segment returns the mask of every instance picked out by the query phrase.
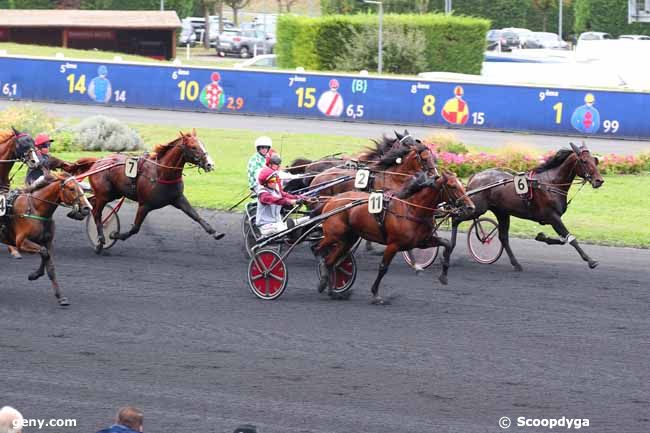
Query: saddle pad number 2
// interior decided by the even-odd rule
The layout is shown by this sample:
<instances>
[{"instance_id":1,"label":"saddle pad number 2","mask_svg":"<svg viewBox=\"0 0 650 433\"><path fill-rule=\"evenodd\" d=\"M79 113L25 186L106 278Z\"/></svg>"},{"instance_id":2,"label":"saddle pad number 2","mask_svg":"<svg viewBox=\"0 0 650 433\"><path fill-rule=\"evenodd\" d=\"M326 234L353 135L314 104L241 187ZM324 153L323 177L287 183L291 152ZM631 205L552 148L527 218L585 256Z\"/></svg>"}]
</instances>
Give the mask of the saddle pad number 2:
<instances>
[{"instance_id":1,"label":"saddle pad number 2","mask_svg":"<svg viewBox=\"0 0 650 433\"><path fill-rule=\"evenodd\" d=\"M355 188L360 189L364 189L367 187L369 179L370 174L368 170L362 169L363 170L358 170L355 177L355 182L354 184Z\"/></svg>"},{"instance_id":2,"label":"saddle pad number 2","mask_svg":"<svg viewBox=\"0 0 650 433\"><path fill-rule=\"evenodd\" d=\"M526 176L527 175L517 175L516 177L515 175L513 180L515 188L515 192L520 195L523 195L528 193L529 189L528 182Z\"/></svg>"},{"instance_id":3,"label":"saddle pad number 2","mask_svg":"<svg viewBox=\"0 0 650 433\"><path fill-rule=\"evenodd\" d=\"M371 214L375 214L380 213L383 209L383 192L374 192L369 195L368 206L368 212Z\"/></svg>"},{"instance_id":4,"label":"saddle pad number 2","mask_svg":"<svg viewBox=\"0 0 650 433\"><path fill-rule=\"evenodd\" d=\"M130 178L136 178L137 176L137 172L138 158L127 158L125 162L125 175Z\"/></svg>"},{"instance_id":5,"label":"saddle pad number 2","mask_svg":"<svg viewBox=\"0 0 650 433\"><path fill-rule=\"evenodd\" d=\"M3 216L5 216L6 212L6 196L2 194L0 194L0 217Z\"/></svg>"}]
</instances>

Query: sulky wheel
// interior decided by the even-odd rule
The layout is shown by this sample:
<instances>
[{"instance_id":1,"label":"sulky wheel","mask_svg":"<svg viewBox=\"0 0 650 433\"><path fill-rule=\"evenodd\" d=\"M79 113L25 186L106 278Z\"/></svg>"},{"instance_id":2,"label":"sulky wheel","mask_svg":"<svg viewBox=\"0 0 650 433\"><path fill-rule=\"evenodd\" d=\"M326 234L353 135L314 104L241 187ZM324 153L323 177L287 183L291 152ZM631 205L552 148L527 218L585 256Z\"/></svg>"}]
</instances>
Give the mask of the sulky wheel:
<instances>
[{"instance_id":1,"label":"sulky wheel","mask_svg":"<svg viewBox=\"0 0 650 433\"><path fill-rule=\"evenodd\" d=\"M338 294L342 294L348 291L354 284L357 274L357 268L356 261L352 253L348 253L343 259L339 260L338 264L335 266L334 270L330 276L330 282L331 292ZM320 280L320 266L317 266L319 276L318 274Z\"/></svg>"},{"instance_id":2,"label":"sulky wheel","mask_svg":"<svg viewBox=\"0 0 650 433\"><path fill-rule=\"evenodd\" d=\"M106 204L102 212L102 217L103 229L106 241L104 245L103 249L110 249L117 241L117 239L111 239L109 234L115 232L120 232L120 223L118 214L111 205ZM98 244L98 240L97 229L92 214L91 214L86 217L86 231L87 237L94 249Z\"/></svg>"},{"instance_id":3,"label":"sulky wheel","mask_svg":"<svg viewBox=\"0 0 650 433\"><path fill-rule=\"evenodd\" d=\"M467 234L467 246L472 256L478 263L487 264L491 264L497 261L500 257L503 251L503 246L499 238L498 223L490 218L482 217L474 220Z\"/></svg>"},{"instance_id":4,"label":"sulky wheel","mask_svg":"<svg viewBox=\"0 0 650 433\"><path fill-rule=\"evenodd\" d=\"M285 290L288 280L288 274L286 265L280 256L276 251L267 249L256 252L249 262L248 271L248 278L249 286L254 295L263 300L273 300L279 298Z\"/></svg>"},{"instance_id":5,"label":"sulky wheel","mask_svg":"<svg viewBox=\"0 0 650 433\"><path fill-rule=\"evenodd\" d=\"M427 248L421 249L417 248L402 252L403 257L406 263L411 267L415 269L425 269L432 265L435 261L437 257L439 250L439 246Z\"/></svg>"}]
</instances>

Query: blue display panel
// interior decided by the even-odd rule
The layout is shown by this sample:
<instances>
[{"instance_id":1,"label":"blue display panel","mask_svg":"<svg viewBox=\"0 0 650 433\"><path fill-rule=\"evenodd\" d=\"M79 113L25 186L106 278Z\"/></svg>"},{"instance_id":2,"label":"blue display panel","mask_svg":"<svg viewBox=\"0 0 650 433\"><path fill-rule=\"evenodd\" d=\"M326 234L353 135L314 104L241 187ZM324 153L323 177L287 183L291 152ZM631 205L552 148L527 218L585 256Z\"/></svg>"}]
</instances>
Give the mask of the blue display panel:
<instances>
[{"instance_id":1,"label":"blue display panel","mask_svg":"<svg viewBox=\"0 0 650 433\"><path fill-rule=\"evenodd\" d=\"M200 68L0 57L0 97L5 98L194 111L273 115L307 118L325 118L348 121L394 123L479 129L604 136L650 139L650 94L646 93L425 81L335 75Z\"/></svg>"}]
</instances>

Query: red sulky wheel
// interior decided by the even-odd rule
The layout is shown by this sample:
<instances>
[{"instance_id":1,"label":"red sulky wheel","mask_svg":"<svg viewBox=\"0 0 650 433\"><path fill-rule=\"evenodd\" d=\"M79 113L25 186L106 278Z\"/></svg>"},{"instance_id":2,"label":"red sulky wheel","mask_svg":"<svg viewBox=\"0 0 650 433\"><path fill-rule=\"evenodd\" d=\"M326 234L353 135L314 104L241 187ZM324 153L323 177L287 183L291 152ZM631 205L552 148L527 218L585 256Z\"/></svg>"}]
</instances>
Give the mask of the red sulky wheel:
<instances>
[{"instance_id":1,"label":"red sulky wheel","mask_svg":"<svg viewBox=\"0 0 650 433\"><path fill-rule=\"evenodd\" d=\"M249 286L254 295L263 300L274 300L280 297L285 290L288 280L288 273L286 265L278 253L272 250L262 250L255 253L249 262L248 271L248 278Z\"/></svg>"},{"instance_id":2,"label":"red sulky wheel","mask_svg":"<svg viewBox=\"0 0 650 433\"><path fill-rule=\"evenodd\" d=\"M338 294L342 294L348 291L354 284L357 274L357 270L356 261L353 254L349 254L344 257L334 269L333 273L330 277L330 283L332 287L332 292ZM320 278L320 265L318 268L319 280Z\"/></svg>"}]
</instances>

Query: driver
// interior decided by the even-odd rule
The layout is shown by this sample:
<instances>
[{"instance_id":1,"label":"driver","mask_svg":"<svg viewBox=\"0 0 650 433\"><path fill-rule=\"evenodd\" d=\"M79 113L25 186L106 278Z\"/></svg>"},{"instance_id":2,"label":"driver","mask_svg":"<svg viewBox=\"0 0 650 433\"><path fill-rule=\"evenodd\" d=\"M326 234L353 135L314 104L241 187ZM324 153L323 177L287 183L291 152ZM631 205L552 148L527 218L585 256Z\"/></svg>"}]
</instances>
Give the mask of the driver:
<instances>
[{"instance_id":1,"label":"driver","mask_svg":"<svg viewBox=\"0 0 650 433\"><path fill-rule=\"evenodd\" d=\"M34 140L37 154L41 163L38 167L29 168L25 179L25 183L31 190L35 190L47 184L46 175L49 174L50 170L59 169L66 171L70 170L71 164L55 157L49 154L49 147L53 141L46 133L41 133L36 136Z\"/></svg>"}]
</instances>

